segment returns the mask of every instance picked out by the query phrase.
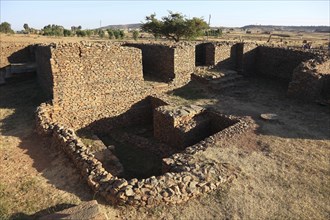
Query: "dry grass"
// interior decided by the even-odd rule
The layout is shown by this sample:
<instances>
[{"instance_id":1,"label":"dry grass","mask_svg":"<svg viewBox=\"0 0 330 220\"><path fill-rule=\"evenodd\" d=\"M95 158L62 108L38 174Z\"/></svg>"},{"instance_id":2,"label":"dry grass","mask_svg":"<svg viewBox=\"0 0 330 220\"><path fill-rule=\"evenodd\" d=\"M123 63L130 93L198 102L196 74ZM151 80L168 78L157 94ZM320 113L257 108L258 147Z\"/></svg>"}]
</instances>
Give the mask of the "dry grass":
<instances>
[{"instance_id":1,"label":"dry grass","mask_svg":"<svg viewBox=\"0 0 330 220\"><path fill-rule=\"evenodd\" d=\"M274 219L290 218L315 219L328 219L330 214L329 199L330 190L329 183L330 178L329 171L330 146L329 127L329 110L325 107L297 102L285 98L281 86L270 87L267 83L255 81L252 87L246 89L243 96L239 91L226 92L215 99L208 99L205 93L202 99L190 99L185 102L212 105L221 111L240 115L245 114L253 116L260 127L255 133L250 133L230 143L222 143L207 150L205 154L200 155L200 159L204 159L228 163L241 169L235 181L212 193L190 201L184 205L174 206L160 206L150 209L137 209L130 207L114 207L102 205L111 218L150 219L261 219L269 218ZM66 207L94 197L65 156L61 154L44 139L37 136L33 133L33 112L37 104L41 101L38 97L38 88L35 82L30 81L17 83L0 87L1 101L1 151L0 213L2 218L30 218ZM262 121L257 117L264 112L275 112L280 115L280 121L275 123ZM186 90L178 94L186 96ZM97 197L100 203L104 204L103 200Z\"/></svg>"},{"instance_id":2,"label":"dry grass","mask_svg":"<svg viewBox=\"0 0 330 220\"><path fill-rule=\"evenodd\" d=\"M46 213L50 211L51 207L60 204L77 204L82 200L91 198L92 195L82 182L69 161L55 149L50 147L48 140L37 136L34 132L34 111L41 100L39 96L40 91L35 81L27 81L6 85L0 87L0 161L0 177L1 181L0 188L0 219L17 218L29 218L33 214L37 212ZM75 194L75 190L82 191ZM85 193L85 196L77 196Z\"/></svg>"},{"instance_id":3,"label":"dry grass","mask_svg":"<svg viewBox=\"0 0 330 220\"><path fill-rule=\"evenodd\" d=\"M325 49L330 41L329 34L325 33L298 33L282 31L273 31L274 36L271 37L270 44L280 45L287 46L297 46L301 47L303 44L303 39L309 42L313 42L313 47L323 46ZM108 40L108 38L91 37L53 37L37 35L30 35L16 34L12 35L4 34L0 33L0 37L2 42L24 43L42 43L65 42L94 41ZM234 41L255 42L261 44L265 44L269 38L268 34L257 33L247 34L241 31L233 31L229 33L224 33L222 37L217 38L213 37L201 37L196 40L222 41ZM146 42L153 41L155 40L151 37L139 39L137 42ZM276 36L274 35L288 35L291 37L286 37ZM123 40L133 41L133 39L129 37ZM157 41L164 41L164 39L160 39ZM145 36L149 36L149 34L144 34Z\"/></svg>"},{"instance_id":4,"label":"dry grass","mask_svg":"<svg viewBox=\"0 0 330 220\"><path fill-rule=\"evenodd\" d=\"M305 219L330 219L330 160L330 107L319 106L313 103L304 103L286 98L285 93L286 86L275 82L270 83L266 80L251 80L249 85L240 90L226 91L221 94L211 94L193 86L182 89L173 94L172 99L182 104L196 104L215 107L221 112L238 115L249 115L254 118L259 126L255 133L250 133L230 143L222 143L207 150L200 158L228 163L240 169L237 180L214 192L177 206L159 206L151 209L123 207L102 206L111 218L148 219ZM69 160L55 148L51 146L47 139L37 136L34 132L34 112L37 105L43 100L39 97L40 91L35 81L27 81L0 86L0 219L17 218L31 218L76 204L82 201L96 198L101 204L105 204L103 200L93 194L79 176ZM274 123L260 120L259 115L268 112L279 114L279 121ZM44 40L42 36L34 41ZM55 40L50 38L50 43Z\"/></svg>"}]
</instances>

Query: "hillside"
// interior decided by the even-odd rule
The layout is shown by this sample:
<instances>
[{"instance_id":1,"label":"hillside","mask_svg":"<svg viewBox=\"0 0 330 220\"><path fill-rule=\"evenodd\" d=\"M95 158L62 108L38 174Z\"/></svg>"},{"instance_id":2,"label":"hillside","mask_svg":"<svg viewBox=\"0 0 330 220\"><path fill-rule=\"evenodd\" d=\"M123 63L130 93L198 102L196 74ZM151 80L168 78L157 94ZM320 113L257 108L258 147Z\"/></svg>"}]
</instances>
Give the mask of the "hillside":
<instances>
[{"instance_id":1,"label":"hillside","mask_svg":"<svg viewBox=\"0 0 330 220\"><path fill-rule=\"evenodd\" d=\"M142 23L137 23L133 24L126 24L114 25L110 25L104 26L100 28L96 28L99 29L136 29L140 28L141 24Z\"/></svg>"},{"instance_id":2,"label":"hillside","mask_svg":"<svg viewBox=\"0 0 330 220\"><path fill-rule=\"evenodd\" d=\"M248 26L243 26L242 29L261 29L265 31L284 31L301 32L325 32L330 33L330 26L284 26L266 25L246 25Z\"/></svg>"}]
</instances>

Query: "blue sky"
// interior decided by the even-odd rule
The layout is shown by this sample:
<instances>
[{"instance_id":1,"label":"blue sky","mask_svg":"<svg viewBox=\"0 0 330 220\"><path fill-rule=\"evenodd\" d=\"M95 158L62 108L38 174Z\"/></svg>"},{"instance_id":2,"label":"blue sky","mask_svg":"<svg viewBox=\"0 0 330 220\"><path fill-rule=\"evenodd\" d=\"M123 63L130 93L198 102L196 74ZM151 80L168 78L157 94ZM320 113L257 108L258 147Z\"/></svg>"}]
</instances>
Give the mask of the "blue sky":
<instances>
[{"instance_id":1,"label":"blue sky","mask_svg":"<svg viewBox=\"0 0 330 220\"><path fill-rule=\"evenodd\" d=\"M155 12L158 18L166 15L168 10L184 13L187 17L203 17L206 21L211 13L211 26L233 26L238 27L251 24L292 25L325 25L330 26L330 19L329 14L330 0L314 1L298 1L294 0L284 1L264 1L260 0L250 1L166 1L58 1L26 1L0 0L1 4L1 9L0 20L9 22L14 30L19 30L23 29L23 24L28 23L30 27L41 28L49 24L56 24L61 25L67 28L80 25L85 29L99 28L101 20L102 26L113 24L120 24L139 23L144 20L145 16Z\"/></svg>"}]
</instances>

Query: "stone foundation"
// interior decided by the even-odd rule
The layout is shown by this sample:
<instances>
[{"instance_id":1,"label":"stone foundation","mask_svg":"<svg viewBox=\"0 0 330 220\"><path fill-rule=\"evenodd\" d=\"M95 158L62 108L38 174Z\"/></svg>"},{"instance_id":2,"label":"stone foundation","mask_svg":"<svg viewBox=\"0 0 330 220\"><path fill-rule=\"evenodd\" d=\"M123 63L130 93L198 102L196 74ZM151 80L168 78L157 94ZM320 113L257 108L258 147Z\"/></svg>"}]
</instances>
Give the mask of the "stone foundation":
<instances>
[{"instance_id":1,"label":"stone foundation","mask_svg":"<svg viewBox=\"0 0 330 220\"><path fill-rule=\"evenodd\" d=\"M214 190L220 185L233 179L235 175L233 171L228 169L220 164L203 162L197 163L191 163L190 161L196 153L203 151L212 146L219 140L228 140L255 126L251 118L240 118L232 116L226 116L225 121L236 121L236 123L185 149L181 153L177 153L167 158L163 158L163 175L151 177L139 180L135 178L131 179L118 178L105 169L103 165L91 151L89 146L85 146L78 137L73 130L52 121L51 117L53 108L50 104L42 104L37 111L37 130L39 134L50 136L53 143L66 153L80 171L81 175L85 178L88 184L93 190L101 195L109 202L113 204L127 204L137 206L146 206L151 207L161 203L170 204L179 204L199 195ZM219 118L216 113L212 114L212 118ZM225 119L222 115L220 120ZM220 126L223 127L223 121Z\"/></svg>"}]
</instances>

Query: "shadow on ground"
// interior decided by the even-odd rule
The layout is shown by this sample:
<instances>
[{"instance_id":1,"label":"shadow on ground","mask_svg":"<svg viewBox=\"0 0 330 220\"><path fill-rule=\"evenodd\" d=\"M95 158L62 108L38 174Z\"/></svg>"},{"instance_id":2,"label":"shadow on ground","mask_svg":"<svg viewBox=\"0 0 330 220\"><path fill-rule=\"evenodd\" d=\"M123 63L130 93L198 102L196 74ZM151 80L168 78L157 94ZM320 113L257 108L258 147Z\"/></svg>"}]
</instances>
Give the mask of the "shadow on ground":
<instances>
[{"instance_id":1,"label":"shadow on ground","mask_svg":"<svg viewBox=\"0 0 330 220\"><path fill-rule=\"evenodd\" d=\"M18 154L26 154L32 160L32 167L27 169L16 175L22 175L17 177L18 185L23 184L26 178L38 178L35 173L34 168L42 177L46 178L46 182L42 181L40 187L47 191L50 190L47 194L54 194L58 193L62 194L61 190L73 194L83 201L87 201L93 199L94 195L82 179L70 160L50 143L49 138L39 136L35 131L35 113L37 106L44 102L43 95L35 78L25 81L13 82L0 86L0 112L1 116L0 127L0 137L6 144L0 147L3 149L11 147L11 152ZM71 204L61 204L54 207L50 207L33 215L27 215L23 213L17 213L12 216L13 219L29 219L46 211L57 210L57 208ZM21 158L17 157L10 157L11 160L17 160L16 162L19 166L13 170L20 169ZM10 194L8 196L18 197L11 201L21 200L21 196ZM11 165L16 163L6 159L1 163L7 163ZM39 186L33 186L32 191L38 191ZM10 185L9 181L2 181L2 184ZM29 161L24 167L31 166ZM32 194L37 192L29 192ZM36 199L32 198L33 202ZM7 146L6 142L9 142Z\"/></svg>"},{"instance_id":2,"label":"shadow on ground","mask_svg":"<svg viewBox=\"0 0 330 220\"><path fill-rule=\"evenodd\" d=\"M306 102L289 98L286 94L288 83L274 79L262 78L245 78L249 82L242 87L231 88L220 91L205 90L206 86L201 84L191 83L178 89L169 92L169 94L193 101L196 101L206 107L214 108L223 113L241 116L251 116L257 122L258 126L257 134L276 136L284 138L294 138L307 139L326 140L330 140L330 106L323 106L313 102ZM264 113L273 113L279 116L278 121L265 121L259 116ZM209 104L204 104L198 101L198 99L216 99L215 103Z\"/></svg>"},{"instance_id":3,"label":"shadow on ground","mask_svg":"<svg viewBox=\"0 0 330 220\"><path fill-rule=\"evenodd\" d=\"M214 108L226 114L231 114L241 116L250 116L257 122L258 126L257 134L290 138L324 140L330 140L330 110L329 106L320 106L315 103L307 103L287 98L286 93L287 85L273 80L250 78L246 86L227 90L221 92L213 93L200 85L190 83L183 87L170 92L169 94L193 101L194 103ZM33 159L33 166L43 177L47 179L49 184L53 185L58 189L75 194L82 200L91 200L94 196L71 163L62 153L52 147L48 139L38 136L34 131L34 113L38 105L47 100L43 100L40 88L35 80L31 80L21 82L11 83L0 87L0 100L1 116L2 120L0 126L1 136L7 136L18 137L21 141L18 147L27 151L24 153ZM279 120L274 122L264 121L259 116L263 113L274 113L279 116ZM199 100L208 98L217 100L211 104ZM12 217L34 217L28 215L24 216L24 213L17 213ZM51 209L51 207L39 212Z\"/></svg>"}]
</instances>

